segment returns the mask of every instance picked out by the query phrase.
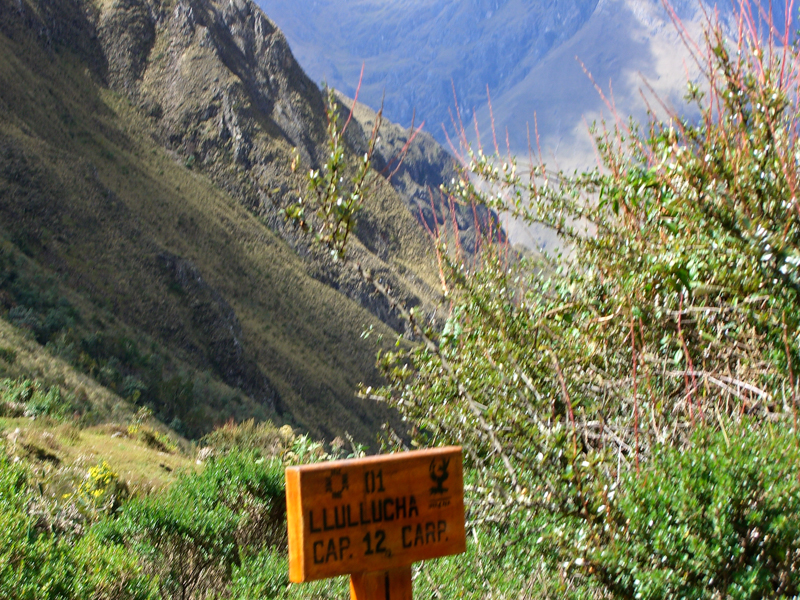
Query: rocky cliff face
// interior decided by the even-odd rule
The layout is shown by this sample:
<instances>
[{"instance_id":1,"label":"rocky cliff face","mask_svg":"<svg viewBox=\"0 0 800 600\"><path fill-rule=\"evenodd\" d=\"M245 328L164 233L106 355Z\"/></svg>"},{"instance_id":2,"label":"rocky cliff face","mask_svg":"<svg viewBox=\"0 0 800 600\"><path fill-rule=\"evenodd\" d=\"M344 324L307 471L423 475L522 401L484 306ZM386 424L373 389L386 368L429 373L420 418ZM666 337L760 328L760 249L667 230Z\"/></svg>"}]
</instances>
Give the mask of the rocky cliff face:
<instances>
[{"instance_id":1,"label":"rocky cliff face","mask_svg":"<svg viewBox=\"0 0 800 600\"><path fill-rule=\"evenodd\" d=\"M416 216L428 232L451 236L457 231L460 248L473 255L480 245L479 232L487 232L492 228L501 235L488 210L482 206L465 206L448 202L440 190L441 186L449 186L453 180L459 177L459 164L427 131L406 129L394 123L384 121L376 144L374 164L376 170L387 176L412 215ZM362 133L372 131L378 114L363 104L356 103L354 110L352 100L339 93L342 114L349 114L353 110L354 120L361 126L350 133L350 143L360 153L366 151L368 141ZM368 246L378 246L368 235L372 230L368 228L362 236Z\"/></svg>"},{"instance_id":2,"label":"rocky cliff face","mask_svg":"<svg viewBox=\"0 0 800 600\"><path fill-rule=\"evenodd\" d=\"M217 396L178 406L164 394L151 394L162 419L181 419L196 434L221 419L274 415L326 437L348 431L367 441L390 413L353 397L356 382L375 382L373 341L363 341L361 334L369 325L402 331L403 325L385 298L378 297L350 266L332 261L284 223L279 211L304 186L304 178L289 167L296 148L306 168L319 165L324 155L325 118L322 95L297 64L279 28L248 0L0 0L0 148L0 234L11 250L52 278L52 291L78 314L74 329L63 327L39 335L68 353L69 348L88 348L74 360L108 372L108 385L124 387L143 378L145 367L166 377L211 377L247 399L231 406ZM431 165L425 168L423 155L402 176L401 197L386 177L378 176L353 246L353 258L389 283L400 301L434 308L436 279L429 238L410 209L408 187L435 184L452 165L430 151ZM137 356L164 356L137 360L120 351L110 359L87 341L99 327L106 339L139 336ZM46 312L51 303L35 303L4 280L0 286L9 290L6 308ZM353 140L366 139L355 121L351 127Z\"/></svg>"},{"instance_id":3,"label":"rocky cliff face","mask_svg":"<svg viewBox=\"0 0 800 600\"><path fill-rule=\"evenodd\" d=\"M104 56L108 57L108 84L127 95L149 117L152 135L165 147L177 153L186 164L207 174L309 259L311 273L360 302L397 328L401 324L389 314L384 300L373 297L353 274L314 251L284 225L278 209L293 199L304 182L290 172L291 149L298 149L306 167L318 167L325 150L325 115L321 92L297 64L281 31L250 0L182 0L170 3L129 0L104 4L96 16ZM423 250L429 242L414 224L414 217L396 210L388 221L385 208L371 212L368 206L360 237L375 239L398 237L386 229L404 230L412 239L404 246L373 242L358 254L361 261L395 281L394 287L407 302L419 303L415 296L430 294L430 290L412 290L385 261ZM397 203L395 191L385 182L375 193L383 202Z\"/></svg>"}]
</instances>

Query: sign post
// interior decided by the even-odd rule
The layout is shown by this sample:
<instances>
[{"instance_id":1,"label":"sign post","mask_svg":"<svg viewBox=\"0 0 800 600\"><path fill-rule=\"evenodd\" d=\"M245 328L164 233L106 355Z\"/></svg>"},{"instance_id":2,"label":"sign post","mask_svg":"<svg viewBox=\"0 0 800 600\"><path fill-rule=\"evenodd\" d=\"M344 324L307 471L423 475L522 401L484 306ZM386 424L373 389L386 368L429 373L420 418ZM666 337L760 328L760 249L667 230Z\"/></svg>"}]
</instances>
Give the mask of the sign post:
<instances>
[{"instance_id":1,"label":"sign post","mask_svg":"<svg viewBox=\"0 0 800 600\"><path fill-rule=\"evenodd\" d=\"M352 600L411 600L411 564L417 561L464 552L466 547L464 521L462 454L460 446L442 448L292 467L286 468L286 483L290 582L302 582L349 574Z\"/></svg>"}]
</instances>

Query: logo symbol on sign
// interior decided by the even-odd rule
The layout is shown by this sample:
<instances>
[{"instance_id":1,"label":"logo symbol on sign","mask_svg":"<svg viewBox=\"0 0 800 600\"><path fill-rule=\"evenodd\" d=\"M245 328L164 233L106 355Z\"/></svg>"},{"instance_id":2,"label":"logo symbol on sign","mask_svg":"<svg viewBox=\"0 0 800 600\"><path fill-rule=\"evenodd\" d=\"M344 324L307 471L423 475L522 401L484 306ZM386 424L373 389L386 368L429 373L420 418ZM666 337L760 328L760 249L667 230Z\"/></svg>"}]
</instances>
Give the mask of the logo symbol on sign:
<instances>
[{"instance_id":1,"label":"logo symbol on sign","mask_svg":"<svg viewBox=\"0 0 800 600\"><path fill-rule=\"evenodd\" d=\"M348 489L348 476L346 473L342 474L340 469L333 469L330 474L326 479L325 484L325 488L327 492L331 493L332 497L337 499L341 497L344 490Z\"/></svg>"},{"instance_id":2,"label":"logo symbol on sign","mask_svg":"<svg viewBox=\"0 0 800 600\"><path fill-rule=\"evenodd\" d=\"M433 459L430 464L429 469L431 479L437 486L430 488L431 494L443 494L447 492L448 488L443 487L443 482L447 480L449 476L448 469L450 459L443 457L439 459Z\"/></svg>"}]
</instances>

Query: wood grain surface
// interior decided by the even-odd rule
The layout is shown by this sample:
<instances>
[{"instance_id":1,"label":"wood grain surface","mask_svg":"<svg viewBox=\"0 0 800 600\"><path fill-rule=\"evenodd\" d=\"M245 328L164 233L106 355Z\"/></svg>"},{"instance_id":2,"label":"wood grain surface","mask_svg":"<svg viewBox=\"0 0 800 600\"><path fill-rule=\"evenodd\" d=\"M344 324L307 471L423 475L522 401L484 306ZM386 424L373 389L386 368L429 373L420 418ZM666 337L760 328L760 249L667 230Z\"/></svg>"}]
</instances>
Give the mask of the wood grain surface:
<instances>
[{"instance_id":1,"label":"wood grain surface","mask_svg":"<svg viewBox=\"0 0 800 600\"><path fill-rule=\"evenodd\" d=\"M286 485L289 540L290 581L301 582L347 574L385 571L410 566L413 562L463 552L465 548L462 454L460 447L441 448L286 468Z\"/></svg>"},{"instance_id":2,"label":"wood grain surface","mask_svg":"<svg viewBox=\"0 0 800 600\"><path fill-rule=\"evenodd\" d=\"M412 581L411 566L385 571L361 573L352 575L350 581L351 600L412 600Z\"/></svg>"}]
</instances>

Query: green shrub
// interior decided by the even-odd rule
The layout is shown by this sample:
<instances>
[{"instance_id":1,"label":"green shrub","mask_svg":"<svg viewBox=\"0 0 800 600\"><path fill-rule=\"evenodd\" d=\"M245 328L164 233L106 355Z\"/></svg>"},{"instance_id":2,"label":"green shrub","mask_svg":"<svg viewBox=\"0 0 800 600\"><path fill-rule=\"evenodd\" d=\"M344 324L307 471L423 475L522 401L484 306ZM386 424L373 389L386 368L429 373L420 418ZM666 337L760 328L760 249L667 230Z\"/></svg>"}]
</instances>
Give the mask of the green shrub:
<instances>
[{"instance_id":1,"label":"green shrub","mask_svg":"<svg viewBox=\"0 0 800 600\"><path fill-rule=\"evenodd\" d=\"M285 552L286 536L283 470L279 462L267 462L254 453L232 453L209 461L202 473L184 473L168 490L143 498L134 499L124 504L118 518L107 519L96 530L103 543L126 548L140 558L144 571L157 582L162 598L188 598L197 590L222 594L231 581L234 569L266 548Z\"/></svg>"},{"instance_id":2,"label":"green shrub","mask_svg":"<svg viewBox=\"0 0 800 600\"><path fill-rule=\"evenodd\" d=\"M255 598L262 598L267 599L284 597L289 584L288 573L288 563L286 555L271 549L267 549L245 559L234 569L229 593L232 600L249 600Z\"/></svg>"},{"instance_id":3,"label":"green shrub","mask_svg":"<svg viewBox=\"0 0 800 600\"><path fill-rule=\"evenodd\" d=\"M350 597L349 584L349 577L345 576L319 580L306 583L296 584L290 584L286 589L284 593L276 596L276 598L285 598L288 600L301 599L310 600L340 600Z\"/></svg>"},{"instance_id":4,"label":"green shrub","mask_svg":"<svg viewBox=\"0 0 800 600\"><path fill-rule=\"evenodd\" d=\"M176 493L192 494L207 506L222 505L236 512L240 519L236 534L236 540L243 552L251 552L253 548L269 547L275 549L286 549L286 514L284 468L279 460L265 458L255 451L231 451L224 456L212 457L202 472L185 479L175 486Z\"/></svg>"},{"instance_id":5,"label":"green shrub","mask_svg":"<svg viewBox=\"0 0 800 600\"><path fill-rule=\"evenodd\" d=\"M325 450L324 446L321 442L314 440L307 434L303 434L293 438L291 446L284 455L284 461L288 464L305 464L330 460L334 457Z\"/></svg>"},{"instance_id":6,"label":"green shrub","mask_svg":"<svg viewBox=\"0 0 800 600\"><path fill-rule=\"evenodd\" d=\"M47 388L38 381L24 378L18 379L0 379L0 404L6 408L2 409L8 413L22 412L25 416L36 417L46 415L60 420L64 420L72 416L79 408L70 397L65 397L58 386Z\"/></svg>"},{"instance_id":7,"label":"green shrub","mask_svg":"<svg viewBox=\"0 0 800 600\"><path fill-rule=\"evenodd\" d=\"M121 396L135 403L139 400L143 392L147 392L147 386L140 380L136 377L130 375L125 377L121 385L119 392Z\"/></svg>"},{"instance_id":8,"label":"green shrub","mask_svg":"<svg viewBox=\"0 0 800 600\"><path fill-rule=\"evenodd\" d=\"M376 174L371 168L382 117L378 114L368 145L366 154L355 165L348 165L345 153L344 133L350 118L342 125L336 107L338 103L334 90L327 89L328 144L329 158L321 169L310 169L308 176L306 193L300 193L298 201L282 209L285 219L306 233L313 233L317 242L329 250L334 261L345 259L350 234L355 230L357 218L362 209L370 188L377 180ZM298 160L297 154L292 164L292 171L297 170Z\"/></svg>"},{"instance_id":9,"label":"green shrub","mask_svg":"<svg viewBox=\"0 0 800 600\"><path fill-rule=\"evenodd\" d=\"M139 557L121 545L107 543L102 526L91 530L76 543L73 553L81 576L74 581L74 593L76 598L84 598L94 600L157 600L160 596L157 581L145 571Z\"/></svg>"},{"instance_id":10,"label":"green shrub","mask_svg":"<svg viewBox=\"0 0 800 600\"><path fill-rule=\"evenodd\" d=\"M40 517L28 513L29 509L36 504L29 474L23 466L11 462L5 452L0 452L0 539L4 540L0 548L0 597L12 600L47 600L117 598L144 600L154 597L147 590L147 581L137 574L139 570L130 556L121 555L112 548L106 547L90 536L76 542L66 537L54 535Z\"/></svg>"},{"instance_id":11,"label":"green shrub","mask_svg":"<svg viewBox=\"0 0 800 600\"><path fill-rule=\"evenodd\" d=\"M141 556L146 572L157 580L162 597L189 598L199 585L207 589L219 589L219 584L229 578L231 569L236 559L235 531L238 520L235 514L225 506L198 507L194 496L170 491L165 494L131 501L126 504L120 516L100 539L102 543L123 542L128 549Z\"/></svg>"},{"instance_id":12,"label":"green shrub","mask_svg":"<svg viewBox=\"0 0 800 600\"><path fill-rule=\"evenodd\" d=\"M294 435L290 427L284 426L280 430L269 422L256 423L253 418L240 423L230 421L206 435L200 441L201 445L209 447L220 453L224 454L234 450L241 451L255 450L268 457L279 456L294 439Z\"/></svg>"},{"instance_id":13,"label":"green shrub","mask_svg":"<svg viewBox=\"0 0 800 600\"><path fill-rule=\"evenodd\" d=\"M595 533L603 542L590 545L585 559L618 595L640 598L755 599L770 597L796 597L800 591L800 486L797 469L800 457L795 435L782 427L766 426L747 419L739 425L729 425L726 433L701 428L693 436L689 448L681 451L671 447L657 451L639 476L629 472L620 488L624 492L613 506L603 527L595 527Z\"/></svg>"}]
</instances>

